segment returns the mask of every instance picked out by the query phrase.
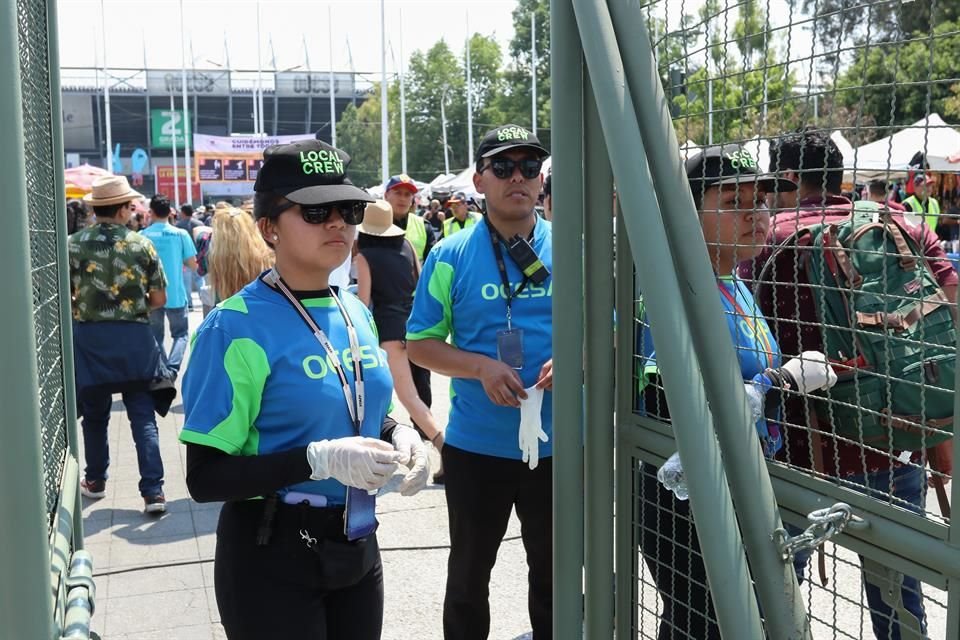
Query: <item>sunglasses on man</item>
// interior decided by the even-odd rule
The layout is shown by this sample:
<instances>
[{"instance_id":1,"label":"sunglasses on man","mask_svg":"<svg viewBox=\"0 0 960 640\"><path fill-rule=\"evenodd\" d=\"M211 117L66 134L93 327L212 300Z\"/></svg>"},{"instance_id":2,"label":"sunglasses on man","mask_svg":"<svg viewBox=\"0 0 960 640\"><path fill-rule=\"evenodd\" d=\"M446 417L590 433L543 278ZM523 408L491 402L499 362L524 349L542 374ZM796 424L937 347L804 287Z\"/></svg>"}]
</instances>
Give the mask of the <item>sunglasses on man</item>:
<instances>
[{"instance_id":1,"label":"sunglasses on man","mask_svg":"<svg viewBox=\"0 0 960 640\"><path fill-rule=\"evenodd\" d=\"M349 202L339 202L320 205L300 205L301 216L306 223L316 225L325 223L331 216L334 209L338 210L345 224L353 226L362 224L367 203L355 201ZM287 202L273 211L270 217L275 218L285 211L297 205L297 203Z\"/></svg>"},{"instance_id":2,"label":"sunglasses on man","mask_svg":"<svg viewBox=\"0 0 960 640\"><path fill-rule=\"evenodd\" d=\"M513 174L515 169L519 168L521 175L526 179L532 179L536 177L540 174L544 160L537 158L527 158L519 160L514 160L509 158L495 157L491 159L490 164L482 167L480 173L483 173L487 168L491 169L495 177L499 179L509 179Z\"/></svg>"}]
</instances>

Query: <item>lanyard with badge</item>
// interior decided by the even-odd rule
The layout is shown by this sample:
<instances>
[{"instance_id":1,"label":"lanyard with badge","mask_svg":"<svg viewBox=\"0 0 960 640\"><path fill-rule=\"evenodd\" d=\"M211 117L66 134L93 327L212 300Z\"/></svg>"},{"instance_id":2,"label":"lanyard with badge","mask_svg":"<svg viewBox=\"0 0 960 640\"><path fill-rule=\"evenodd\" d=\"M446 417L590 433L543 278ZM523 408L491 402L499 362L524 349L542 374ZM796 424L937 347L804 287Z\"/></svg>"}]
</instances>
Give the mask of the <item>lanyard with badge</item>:
<instances>
[{"instance_id":1,"label":"lanyard with badge","mask_svg":"<svg viewBox=\"0 0 960 640\"><path fill-rule=\"evenodd\" d=\"M336 292L331 289L331 296L339 311L346 325L355 378L355 385L352 389L337 351L325 333L318 325L275 270L271 269L263 278L264 282L279 291L304 321L324 350L330 365L337 375L341 384L349 415L356 434L360 435L365 414L364 393L364 378L358 336L349 314ZM370 495L365 490L348 486L344 518L344 532L348 540L356 540L372 534L378 528L375 516L375 495Z\"/></svg>"},{"instance_id":2,"label":"lanyard with badge","mask_svg":"<svg viewBox=\"0 0 960 640\"><path fill-rule=\"evenodd\" d=\"M523 340L523 330L514 328L512 324L512 301L517 298L530 281L540 286L551 274L531 246L528 240L520 236L515 236L508 241L503 238L487 218L487 224L503 288L503 294L506 300L506 329L497 332L497 349L498 359L514 369L522 369L524 365ZM507 246L508 252L515 263L524 275L519 286L514 291L509 281L502 250L501 243Z\"/></svg>"}]
</instances>

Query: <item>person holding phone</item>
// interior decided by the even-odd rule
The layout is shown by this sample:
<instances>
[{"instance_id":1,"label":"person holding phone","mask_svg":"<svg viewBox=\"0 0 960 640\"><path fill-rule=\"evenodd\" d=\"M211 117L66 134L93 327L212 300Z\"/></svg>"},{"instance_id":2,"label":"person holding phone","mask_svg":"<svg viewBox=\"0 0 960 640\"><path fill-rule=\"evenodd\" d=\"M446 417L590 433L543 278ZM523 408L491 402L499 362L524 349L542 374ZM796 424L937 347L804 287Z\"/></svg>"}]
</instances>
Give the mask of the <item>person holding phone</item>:
<instances>
[{"instance_id":1,"label":"person holding phone","mask_svg":"<svg viewBox=\"0 0 960 640\"><path fill-rule=\"evenodd\" d=\"M417 493L429 480L428 454L413 428L395 423L388 415L393 387L386 356L380 349L372 316L358 298L329 284L330 273L347 259L370 197L347 178L348 154L321 141L307 140L267 148L255 186L254 213L260 233L275 252L275 266L221 304L204 321L196 335L183 385L185 420L179 439L187 445L187 485L196 501L224 501L218 525L214 575L217 604L227 637L234 639L275 637L368 640L380 638L383 613L383 576L376 534L375 495L401 464L409 467L399 489L405 496Z\"/></svg>"}]
</instances>

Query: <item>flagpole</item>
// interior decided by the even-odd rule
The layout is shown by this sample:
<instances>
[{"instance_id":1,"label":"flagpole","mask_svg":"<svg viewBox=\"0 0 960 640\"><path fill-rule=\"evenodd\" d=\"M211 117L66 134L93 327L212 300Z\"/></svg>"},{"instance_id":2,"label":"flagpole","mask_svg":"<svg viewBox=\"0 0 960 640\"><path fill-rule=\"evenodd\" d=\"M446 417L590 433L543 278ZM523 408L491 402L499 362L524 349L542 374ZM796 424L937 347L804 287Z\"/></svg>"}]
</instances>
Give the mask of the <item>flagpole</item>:
<instances>
[{"instance_id":1,"label":"flagpole","mask_svg":"<svg viewBox=\"0 0 960 640\"><path fill-rule=\"evenodd\" d=\"M260 0L257 0L256 4L257 24L257 77L254 95L255 135L262 135L264 127L263 118L262 89L262 83L261 28L261 5Z\"/></svg>"},{"instance_id":2,"label":"flagpole","mask_svg":"<svg viewBox=\"0 0 960 640\"><path fill-rule=\"evenodd\" d=\"M226 30L224 30L224 63L227 76L228 92L228 115L227 136L232 135L233 131L233 104L232 81L232 73L231 69L227 36Z\"/></svg>"},{"instance_id":3,"label":"flagpole","mask_svg":"<svg viewBox=\"0 0 960 640\"><path fill-rule=\"evenodd\" d=\"M179 1L180 10L181 52L182 101L184 133L184 159L186 194L185 202L192 203L192 186L191 173L190 142L187 132L191 131L188 100L188 90L185 63L186 54L185 27L183 5L183 0Z\"/></svg>"},{"instance_id":4,"label":"flagpole","mask_svg":"<svg viewBox=\"0 0 960 640\"><path fill-rule=\"evenodd\" d=\"M105 122L106 146L106 170L113 174L113 156L112 131L110 101L110 94L109 90L110 78L107 68L107 39L105 29L105 19L104 0L100 0L101 20L101 31L103 54L104 94Z\"/></svg>"},{"instance_id":5,"label":"flagpole","mask_svg":"<svg viewBox=\"0 0 960 640\"><path fill-rule=\"evenodd\" d=\"M329 71L329 103L331 136L331 145L337 147L336 118L335 95L335 81L333 67L333 49L332 8L328 4L328 19Z\"/></svg>"},{"instance_id":6,"label":"flagpole","mask_svg":"<svg viewBox=\"0 0 960 640\"><path fill-rule=\"evenodd\" d=\"M472 99L472 80L471 57L471 35L469 25L469 11L466 11L466 30L467 34L466 49L466 78L467 114L468 136L468 148L466 158L471 158L473 154L474 144L473 134Z\"/></svg>"},{"instance_id":7,"label":"flagpole","mask_svg":"<svg viewBox=\"0 0 960 640\"><path fill-rule=\"evenodd\" d=\"M388 116L387 101L388 97L386 73L386 46L385 23L385 4L384 0L380 0L381 26L381 175L383 184L387 182L389 175L388 140Z\"/></svg>"},{"instance_id":8,"label":"flagpole","mask_svg":"<svg viewBox=\"0 0 960 640\"><path fill-rule=\"evenodd\" d=\"M537 64L536 45L536 22L535 11L531 11L531 65L532 87L531 98L532 96L532 133L537 136L537 97L536 99L537 87L536 68Z\"/></svg>"},{"instance_id":9,"label":"flagpole","mask_svg":"<svg viewBox=\"0 0 960 640\"><path fill-rule=\"evenodd\" d=\"M444 152L445 175L450 175L449 160L449 150L447 142L447 123L445 113L445 106L446 90L444 90L441 97L441 113L442 133Z\"/></svg>"},{"instance_id":10,"label":"flagpole","mask_svg":"<svg viewBox=\"0 0 960 640\"><path fill-rule=\"evenodd\" d=\"M175 206L178 211L180 207L178 170L177 161L177 148L176 125L176 112L173 92L170 95L170 116L173 123L171 143L172 149L172 163L174 186L174 196Z\"/></svg>"},{"instance_id":11,"label":"flagpole","mask_svg":"<svg viewBox=\"0 0 960 640\"><path fill-rule=\"evenodd\" d=\"M403 54L403 36L404 32L403 28L402 7L399 11L400 40L399 44L400 52L400 65L399 69L400 77L400 98L401 120L401 170L405 175L407 172L407 149L406 132L405 109L405 60Z\"/></svg>"}]
</instances>

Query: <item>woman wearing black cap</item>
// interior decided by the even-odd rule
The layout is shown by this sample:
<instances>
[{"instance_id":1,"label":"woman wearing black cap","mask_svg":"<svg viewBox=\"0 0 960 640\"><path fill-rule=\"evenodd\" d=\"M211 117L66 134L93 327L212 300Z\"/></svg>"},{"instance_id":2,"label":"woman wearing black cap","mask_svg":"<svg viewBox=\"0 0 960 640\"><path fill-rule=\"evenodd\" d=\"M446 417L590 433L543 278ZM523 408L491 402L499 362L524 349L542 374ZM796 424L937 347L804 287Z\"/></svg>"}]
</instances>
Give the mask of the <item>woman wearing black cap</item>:
<instances>
[{"instance_id":1,"label":"woman wearing black cap","mask_svg":"<svg viewBox=\"0 0 960 640\"><path fill-rule=\"evenodd\" d=\"M736 145L708 148L686 162L686 172L711 263L717 278L717 287L747 393L755 403L756 426L765 455L771 456L782 446L779 425L780 390L789 389L798 394L812 391L837 381L822 352L807 352L781 366L781 351L747 287L733 276L737 263L755 257L764 248L771 219L764 200L766 192L797 190L795 182L759 174L752 154ZM668 489L658 481L658 468L646 463L641 466L641 550L664 604L658 640L689 638L720 640L720 634L709 593L707 578L684 483ZM638 338L637 349L643 365L641 384L642 408L646 414L666 422L670 419L651 336L643 332ZM647 322L641 316L641 329Z\"/></svg>"},{"instance_id":2,"label":"woman wearing black cap","mask_svg":"<svg viewBox=\"0 0 960 640\"><path fill-rule=\"evenodd\" d=\"M225 501L218 525L214 583L222 623L229 638L270 638L371 639L380 638L383 606L383 577L376 537L375 494L402 464L410 467L399 489L408 496L424 487L430 474L425 450L416 431L385 416L392 396L392 382L370 313L356 297L328 286L328 275L350 255L355 226L361 222L369 197L346 178L348 155L320 141L310 140L267 148L255 187L254 213L261 233L276 252L275 266L212 311L198 330L183 385L185 423L179 439L187 445L187 484L195 501Z\"/></svg>"}]
</instances>

